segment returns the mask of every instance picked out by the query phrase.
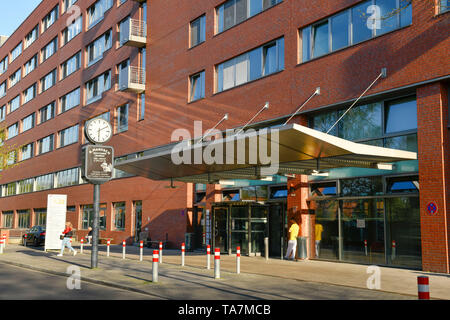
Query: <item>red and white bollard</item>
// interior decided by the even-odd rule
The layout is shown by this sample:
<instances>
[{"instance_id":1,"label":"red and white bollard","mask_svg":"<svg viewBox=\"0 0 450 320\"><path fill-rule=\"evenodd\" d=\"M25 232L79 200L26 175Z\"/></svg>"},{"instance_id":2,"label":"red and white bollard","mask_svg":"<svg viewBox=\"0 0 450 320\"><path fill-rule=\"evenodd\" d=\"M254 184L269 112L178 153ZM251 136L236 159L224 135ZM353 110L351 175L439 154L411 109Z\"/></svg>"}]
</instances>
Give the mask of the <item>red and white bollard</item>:
<instances>
[{"instance_id":1,"label":"red and white bollard","mask_svg":"<svg viewBox=\"0 0 450 320\"><path fill-rule=\"evenodd\" d=\"M421 300L428 300L430 299L429 286L429 278L426 276L418 276L418 299Z\"/></svg>"},{"instance_id":2,"label":"red and white bollard","mask_svg":"<svg viewBox=\"0 0 450 320\"><path fill-rule=\"evenodd\" d=\"M140 244L140 261L143 261L143 242L141 239Z\"/></svg>"},{"instance_id":3,"label":"red and white bollard","mask_svg":"<svg viewBox=\"0 0 450 320\"><path fill-rule=\"evenodd\" d=\"M367 244L367 240L364 240L365 253L366 257L368 255Z\"/></svg>"},{"instance_id":4,"label":"red and white bollard","mask_svg":"<svg viewBox=\"0 0 450 320\"><path fill-rule=\"evenodd\" d=\"M394 239L392 242L391 260L393 260L391 261L395 260L396 256L396 242Z\"/></svg>"},{"instance_id":5,"label":"red and white bollard","mask_svg":"<svg viewBox=\"0 0 450 320\"><path fill-rule=\"evenodd\" d=\"M3 247L5 250L7 242L6 239L7 239L6 234L4 234L2 235L3 239Z\"/></svg>"},{"instance_id":6,"label":"red and white bollard","mask_svg":"<svg viewBox=\"0 0 450 320\"><path fill-rule=\"evenodd\" d=\"M185 243L182 243L181 248L181 266L185 266Z\"/></svg>"},{"instance_id":7,"label":"red and white bollard","mask_svg":"<svg viewBox=\"0 0 450 320\"><path fill-rule=\"evenodd\" d=\"M0 254L3 254L4 243L4 239L5 238L1 237L0 242Z\"/></svg>"},{"instance_id":8,"label":"red and white bollard","mask_svg":"<svg viewBox=\"0 0 450 320\"><path fill-rule=\"evenodd\" d=\"M84 240L85 239L81 238L80 243L80 253L83 254L83 250Z\"/></svg>"},{"instance_id":9,"label":"red and white bollard","mask_svg":"<svg viewBox=\"0 0 450 320\"><path fill-rule=\"evenodd\" d=\"M152 272L152 282L158 282L158 263L159 257L158 250L153 250L153 255Z\"/></svg>"},{"instance_id":10,"label":"red and white bollard","mask_svg":"<svg viewBox=\"0 0 450 320\"><path fill-rule=\"evenodd\" d=\"M122 244L123 246L123 259L125 259L126 249L126 242L124 239Z\"/></svg>"},{"instance_id":11,"label":"red and white bollard","mask_svg":"<svg viewBox=\"0 0 450 320\"><path fill-rule=\"evenodd\" d=\"M220 279L220 248L215 248L214 259L215 257L214 270L214 278L216 279Z\"/></svg>"},{"instance_id":12,"label":"red and white bollard","mask_svg":"<svg viewBox=\"0 0 450 320\"><path fill-rule=\"evenodd\" d=\"M209 271L210 267L210 263L211 249L210 245L207 245L207 268Z\"/></svg>"},{"instance_id":13,"label":"red and white bollard","mask_svg":"<svg viewBox=\"0 0 450 320\"><path fill-rule=\"evenodd\" d=\"M163 245L161 241L159 244L159 263L162 263L162 253Z\"/></svg>"},{"instance_id":14,"label":"red and white bollard","mask_svg":"<svg viewBox=\"0 0 450 320\"><path fill-rule=\"evenodd\" d=\"M236 273L239 274L240 274L240 258L241 256L240 247L237 247L236 256Z\"/></svg>"},{"instance_id":15,"label":"red and white bollard","mask_svg":"<svg viewBox=\"0 0 450 320\"><path fill-rule=\"evenodd\" d=\"M111 256L110 255L110 239L108 239L107 242L107 257Z\"/></svg>"},{"instance_id":16,"label":"red and white bollard","mask_svg":"<svg viewBox=\"0 0 450 320\"><path fill-rule=\"evenodd\" d=\"M25 234L24 237L24 246L27 246L27 234Z\"/></svg>"}]
</instances>

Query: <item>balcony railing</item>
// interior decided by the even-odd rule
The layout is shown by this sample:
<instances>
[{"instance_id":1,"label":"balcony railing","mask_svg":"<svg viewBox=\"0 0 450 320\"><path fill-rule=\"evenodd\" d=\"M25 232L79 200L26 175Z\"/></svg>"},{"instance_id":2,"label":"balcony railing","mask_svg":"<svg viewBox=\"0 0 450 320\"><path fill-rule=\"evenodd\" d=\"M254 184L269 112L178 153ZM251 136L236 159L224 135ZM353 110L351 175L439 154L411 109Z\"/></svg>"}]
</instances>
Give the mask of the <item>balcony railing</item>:
<instances>
[{"instance_id":1,"label":"balcony railing","mask_svg":"<svg viewBox=\"0 0 450 320\"><path fill-rule=\"evenodd\" d=\"M147 42L147 26L145 21L132 19L128 19L121 28L120 33L120 43L123 45L127 45L135 47L145 47Z\"/></svg>"},{"instance_id":2,"label":"balcony railing","mask_svg":"<svg viewBox=\"0 0 450 320\"><path fill-rule=\"evenodd\" d=\"M128 66L128 67L121 70L119 74L119 90L124 91L129 91L139 93L145 92L145 69L137 67L132 66Z\"/></svg>"}]
</instances>

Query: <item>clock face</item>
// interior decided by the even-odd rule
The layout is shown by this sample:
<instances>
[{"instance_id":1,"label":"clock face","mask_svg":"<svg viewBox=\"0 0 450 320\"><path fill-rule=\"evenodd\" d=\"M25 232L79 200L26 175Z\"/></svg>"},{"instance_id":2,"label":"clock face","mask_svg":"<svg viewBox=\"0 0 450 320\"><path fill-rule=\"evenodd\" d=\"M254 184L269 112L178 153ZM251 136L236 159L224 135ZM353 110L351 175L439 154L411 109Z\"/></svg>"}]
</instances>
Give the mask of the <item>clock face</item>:
<instances>
[{"instance_id":1,"label":"clock face","mask_svg":"<svg viewBox=\"0 0 450 320\"><path fill-rule=\"evenodd\" d=\"M87 139L93 143L104 143L110 139L112 135L112 128L109 122L103 119L95 119L90 121L89 121L86 126L86 127L85 131Z\"/></svg>"}]
</instances>

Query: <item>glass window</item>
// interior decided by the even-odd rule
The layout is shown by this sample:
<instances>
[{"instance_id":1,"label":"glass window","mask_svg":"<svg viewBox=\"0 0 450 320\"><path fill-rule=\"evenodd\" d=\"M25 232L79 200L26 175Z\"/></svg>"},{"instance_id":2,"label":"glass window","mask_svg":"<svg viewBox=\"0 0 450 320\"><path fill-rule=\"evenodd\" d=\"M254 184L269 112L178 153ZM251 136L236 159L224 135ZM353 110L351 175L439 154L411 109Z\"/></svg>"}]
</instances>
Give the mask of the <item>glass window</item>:
<instances>
[{"instance_id":1,"label":"glass window","mask_svg":"<svg viewBox=\"0 0 450 320\"><path fill-rule=\"evenodd\" d=\"M418 176L414 176L412 177L399 177L387 178L386 180L387 186L387 190L386 192L390 194L399 193L418 193L419 191L419 178Z\"/></svg>"},{"instance_id":2,"label":"glass window","mask_svg":"<svg viewBox=\"0 0 450 320\"><path fill-rule=\"evenodd\" d=\"M57 44L58 37L55 37L52 41L45 46L41 51L41 63L48 59L50 57L56 52L58 47Z\"/></svg>"},{"instance_id":3,"label":"glass window","mask_svg":"<svg viewBox=\"0 0 450 320\"><path fill-rule=\"evenodd\" d=\"M190 27L190 37L191 41L190 46L192 47L197 45L205 41L205 34L206 36L205 29L205 24L206 18L204 15L191 22Z\"/></svg>"},{"instance_id":4,"label":"glass window","mask_svg":"<svg viewBox=\"0 0 450 320\"><path fill-rule=\"evenodd\" d=\"M245 187L241 189L241 192L242 200L247 200L258 201L267 200L268 198L268 187L266 186L253 186L251 187Z\"/></svg>"},{"instance_id":5,"label":"glass window","mask_svg":"<svg viewBox=\"0 0 450 320\"><path fill-rule=\"evenodd\" d=\"M64 12L65 12L74 4L79 0L64 0L63 11Z\"/></svg>"},{"instance_id":6,"label":"glass window","mask_svg":"<svg viewBox=\"0 0 450 320\"><path fill-rule=\"evenodd\" d=\"M27 179L20 181L19 182L19 194L30 193L28 192L33 192L34 179L32 178L28 179Z\"/></svg>"},{"instance_id":7,"label":"glass window","mask_svg":"<svg viewBox=\"0 0 450 320\"><path fill-rule=\"evenodd\" d=\"M314 116L312 121L312 125L314 129L325 133L334 125L337 120L338 119L336 110L331 112L328 112L320 114ZM329 134L333 135L337 135L337 130L338 126L334 126L330 133Z\"/></svg>"},{"instance_id":8,"label":"glass window","mask_svg":"<svg viewBox=\"0 0 450 320\"><path fill-rule=\"evenodd\" d=\"M77 125L67 128L61 131L59 131L59 147L62 147L78 142L79 130L79 126L77 123Z\"/></svg>"},{"instance_id":9,"label":"glass window","mask_svg":"<svg viewBox=\"0 0 450 320\"><path fill-rule=\"evenodd\" d=\"M368 8L372 5L372 1L366 1L356 6L351 9L352 15L352 43L355 44L371 38L372 36L372 30L368 26L368 17L367 12Z\"/></svg>"},{"instance_id":10,"label":"glass window","mask_svg":"<svg viewBox=\"0 0 450 320\"><path fill-rule=\"evenodd\" d=\"M331 18L331 23L332 45L332 51L340 49L349 45L349 11L345 11Z\"/></svg>"},{"instance_id":11,"label":"glass window","mask_svg":"<svg viewBox=\"0 0 450 320\"><path fill-rule=\"evenodd\" d=\"M40 118L40 123L46 122L54 117L54 110L55 102L53 102L48 105L44 107L39 110Z\"/></svg>"},{"instance_id":12,"label":"glass window","mask_svg":"<svg viewBox=\"0 0 450 320\"><path fill-rule=\"evenodd\" d=\"M68 186L77 185L79 182L79 170L78 168L75 168L66 170L57 173L57 187L64 187Z\"/></svg>"},{"instance_id":13,"label":"glass window","mask_svg":"<svg viewBox=\"0 0 450 320\"><path fill-rule=\"evenodd\" d=\"M6 80L1 84L0 85L0 98L5 96L6 94Z\"/></svg>"},{"instance_id":14,"label":"glass window","mask_svg":"<svg viewBox=\"0 0 450 320\"><path fill-rule=\"evenodd\" d=\"M62 35L62 45L64 45L70 41L77 35L82 31L82 16L80 16L69 26L63 30Z\"/></svg>"},{"instance_id":15,"label":"glass window","mask_svg":"<svg viewBox=\"0 0 450 320\"><path fill-rule=\"evenodd\" d=\"M9 63L10 63L16 59L22 52L22 42L20 42L11 52L11 58Z\"/></svg>"},{"instance_id":16,"label":"glass window","mask_svg":"<svg viewBox=\"0 0 450 320\"><path fill-rule=\"evenodd\" d=\"M313 48L312 52L312 56L313 58L321 56L328 53L329 51L329 38L328 21L326 21L312 27Z\"/></svg>"},{"instance_id":17,"label":"glass window","mask_svg":"<svg viewBox=\"0 0 450 320\"><path fill-rule=\"evenodd\" d=\"M35 123L35 113L32 113L32 114L26 117L22 120L22 132L24 132L33 128Z\"/></svg>"},{"instance_id":18,"label":"glass window","mask_svg":"<svg viewBox=\"0 0 450 320\"><path fill-rule=\"evenodd\" d=\"M23 104L24 104L35 98L37 89L37 83L34 84L28 88L23 92Z\"/></svg>"},{"instance_id":19,"label":"glass window","mask_svg":"<svg viewBox=\"0 0 450 320\"><path fill-rule=\"evenodd\" d=\"M328 183L312 184L310 185L311 191L311 195L314 196L318 197L325 196L333 196L337 195L337 190L336 183L334 182L330 182Z\"/></svg>"},{"instance_id":20,"label":"glass window","mask_svg":"<svg viewBox=\"0 0 450 320\"><path fill-rule=\"evenodd\" d=\"M10 113L16 110L20 107L20 95L19 95L13 99L8 103L9 105L9 113Z\"/></svg>"},{"instance_id":21,"label":"glass window","mask_svg":"<svg viewBox=\"0 0 450 320\"><path fill-rule=\"evenodd\" d=\"M0 121L4 121L5 120L6 112L6 105L5 105L1 107L0 108Z\"/></svg>"},{"instance_id":22,"label":"glass window","mask_svg":"<svg viewBox=\"0 0 450 320\"><path fill-rule=\"evenodd\" d=\"M123 132L127 130L128 130L128 104L126 105L124 105L117 108L117 132Z\"/></svg>"},{"instance_id":23,"label":"glass window","mask_svg":"<svg viewBox=\"0 0 450 320\"><path fill-rule=\"evenodd\" d=\"M18 123L16 123L8 127L8 139L10 139L18 135L19 131L19 127Z\"/></svg>"},{"instance_id":24,"label":"glass window","mask_svg":"<svg viewBox=\"0 0 450 320\"><path fill-rule=\"evenodd\" d=\"M88 228L93 226L94 211L93 205L85 205L83 206L82 207L82 229L83 229L87 230ZM99 209L99 228L102 230L106 230L106 204L100 204Z\"/></svg>"},{"instance_id":25,"label":"glass window","mask_svg":"<svg viewBox=\"0 0 450 320\"><path fill-rule=\"evenodd\" d=\"M38 37L38 33L39 27L38 24L34 29L25 36L24 47L25 48L29 47Z\"/></svg>"},{"instance_id":26,"label":"glass window","mask_svg":"<svg viewBox=\"0 0 450 320\"><path fill-rule=\"evenodd\" d=\"M36 180L36 191L51 189L54 187L54 174L52 173L53 174L49 174L37 177Z\"/></svg>"},{"instance_id":27,"label":"glass window","mask_svg":"<svg viewBox=\"0 0 450 320\"><path fill-rule=\"evenodd\" d=\"M139 120L143 120L145 115L145 93L141 93L139 96Z\"/></svg>"},{"instance_id":28,"label":"glass window","mask_svg":"<svg viewBox=\"0 0 450 320\"><path fill-rule=\"evenodd\" d=\"M7 70L8 66L8 56L5 57L5 58L0 61L0 74L2 74Z\"/></svg>"},{"instance_id":29,"label":"glass window","mask_svg":"<svg viewBox=\"0 0 450 320\"><path fill-rule=\"evenodd\" d=\"M307 27L302 30L302 62L305 62L310 60L311 58L311 27Z\"/></svg>"},{"instance_id":30,"label":"glass window","mask_svg":"<svg viewBox=\"0 0 450 320\"><path fill-rule=\"evenodd\" d=\"M3 220L2 227L5 228L12 228L13 226L13 222L14 212L12 211L3 211L2 214L3 217L2 222Z\"/></svg>"},{"instance_id":31,"label":"glass window","mask_svg":"<svg viewBox=\"0 0 450 320\"><path fill-rule=\"evenodd\" d=\"M399 20L398 17L399 13L397 9L397 0L376 0L376 5L381 9L380 14L381 18L380 29L375 29L376 36L377 35L383 34L396 29L399 27L398 24Z\"/></svg>"},{"instance_id":32,"label":"glass window","mask_svg":"<svg viewBox=\"0 0 450 320\"><path fill-rule=\"evenodd\" d=\"M385 129L386 133L398 132L401 131L417 129L417 106L415 97L411 98L400 99L386 103L385 116L386 120Z\"/></svg>"},{"instance_id":33,"label":"glass window","mask_svg":"<svg viewBox=\"0 0 450 320\"><path fill-rule=\"evenodd\" d=\"M105 33L99 38L87 46L87 54L88 66L89 66L101 59L103 56L104 52L111 48L112 44L112 30L109 30Z\"/></svg>"},{"instance_id":34,"label":"glass window","mask_svg":"<svg viewBox=\"0 0 450 320\"><path fill-rule=\"evenodd\" d=\"M19 210L17 211L18 219L18 228L29 228L30 226L30 210Z\"/></svg>"},{"instance_id":35,"label":"glass window","mask_svg":"<svg viewBox=\"0 0 450 320\"><path fill-rule=\"evenodd\" d=\"M54 24L54 23L58 18L59 5L55 5L57 6L48 14L43 18L41 26L42 26L41 30L42 29L41 33L45 32L50 26Z\"/></svg>"},{"instance_id":36,"label":"glass window","mask_svg":"<svg viewBox=\"0 0 450 320\"><path fill-rule=\"evenodd\" d=\"M315 213L314 239L315 241L315 256L320 259L335 260L339 260L339 219L338 214L339 202L335 200L324 200L320 201L311 201L310 206Z\"/></svg>"},{"instance_id":37,"label":"glass window","mask_svg":"<svg viewBox=\"0 0 450 320\"><path fill-rule=\"evenodd\" d=\"M47 90L55 85L56 81L56 69L53 70L53 71L48 74L40 80L41 93Z\"/></svg>"},{"instance_id":38,"label":"glass window","mask_svg":"<svg viewBox=\"0 0 450 320\"><path fill-rule=\"evenodd\" d=\"M414 152L418 152L418 149L417 134L410 134L412 135L407 135L389 138L385 138L385 147L388 148L402 150Z\"/></svg>"},{"instance_id":39,"label":"glass window","mask_svg":"<svg viewBox=\"0 0 450 320\"><path fill-rule=\"evenodd\" d=\"M442 13L450 10L450 0L439 0L439 7L440 13Z\"/></svg>"},{"instance_id":40,"label":"glass window","mask_svg":"<svg viewBox=\"0 0 450 320\"><path fill-rule=\"evenodd\" d=\"M45 208L37 208L39 209L34 209L35 217L35 225L46 227L46 221L47 209Z\"/></svg>"},{"instance_id":41,"label":"glass window","mask_svg":"<svg viewBox=\"0 0 450 320\"><path fill-rule=\"evenodd\" d=\"M239 190L226 190L222 192L222 201L240 201L240 194ZM206 196L206 193L205 194Z\"/></svg>"},{"instance_id":42,"label":"glass window","mask_svg":"<svg viewBox=\"0 0 450 320\"><path fill-rule=\"evenodd\" d=\"M81 52L78 52L72 57L66 61L62 64L61 65L61 79L65 78L76 71L81 67Z\"/></svg>"},{"instance_id":43,"label":"glass window","mask_svg":"<svg viewBox=\"0 0 450 320\"><path fill-rule=\"evenodd\" d=\"M21 80L21 69L16 70L9 78L9 88L13 87L16 84Z\"/></svg>"},{"instance_id":44,"label":"glass window","mask_svg":"<svg viewBox=\"0 0 450 320\"><path fill-rule=\"evenodd\" d=\"M17 187L17 186L16 182L13 182L6 185L5 196L9 196L16 195Z\"/></svg>"},{"instance_id":45,"label":"glass window","mask_svg":"<svg viewBox=\"0 0 450 320\"><path fill-rule=\"evenodd\" d=\"M88 16L88 28L90 28L96 24L101 20L103 19L104 15L105 12L112 7L113 0L97 0L92 6L88 8L87 12Z\"/></svg>"},{"instance_id":46,"label":"glass window","mask_svg":"<svg viewBox=\"0 0 450 320\"><path fill-rule=\"evenodd\" d=\"M39 155L45 153L52 151L54 147L54 141L53 143L54 138L53 134L51 135L46 137L39 140L38 141L38 148L39 146L38 153Z\"/></svg>"},{"instance_id":47,"label":"glass window","mask_svg":"<svg viewBox=\"0 0 450 320\"><path fill-rule=\"evenodd\" d=\"M127 40L128 42L129 35L130 17L128 17L124 19L119 23L119 47L123 45Z\"/></svg>"},{"instance_id":48,"label":"glass window","mask_svg":"<svg viewBox=\"0 0 450 320\"><path fill-rule=\"evenodd\" d=\"M27 75L37 67L37 54L27 62L24 66L24 78Z\"/></svg>"},{"instance_id":49,"label":"glass window","mask_svg":"<svg viewBox=\"0 0 450 320\"><path fill-rule=\"evenodd\" d=\"M288 191L286 186L280 186L278 187L271 187L270 190L270 199L274 199L287 198L288 195Z\"/></svg>"},{"instance_id":50,"label":"glass window","mask_svg":"<svg viewBox=\"0 0 450 320\"><path fill-rule=\"evenodd\" d=\"M205 81L204 76L205 78L205 72L203 71L201 72L191 76L190 79L190 102L203 98L204 98L205 94Z\"/></svg>"},{"instance_id":51,"label":"glass window","mask_svg":"<svg viewBox=\"0 0 450 320\"><path fill-rule=\"evenodd\" d=\"M21 161L26 160L30 158L34 155L34 143L29 143L21 148Z\"/></svg>"},{"instance_id":52,"label":"glass window","mask_svg":"<svg viewBox=\"0 0 450 320\"><path fill-rule=\"evenodd\" d=\"M116 203L113 203L114 211L114 226L115 230L125 230L125 214L126 210L125 206L125 202L120 202Z\"/></svg>"},{"instance_id":53,"label":"glass window","mask_svg":"<svg viewBox=\"0 0 450 320\"><path fill-rule=\"evenodd\" d=\"M374 138L382 136L382 112L381 103L374 103L372 104L364 105L352 108L340 121L338 124L339 128L339 137L349 140L356 140Z\"/></svg>"},{"instance_id":54,"label":"glass window","mask_svg":"<svg viewBox=\"0 0 450 320\"><path fill-rule=\"evenodd\" d=\"M360 177L362 178L349 179L345 179L341 180L341 196L373 196L383 194L383 186L381 177Z\"/></svg>"},{"instance_id":55,"label":"glass window","mask_svg":"<svg viewBox=\"0 0 450 320\"><path fill-rule=\"evenodd\" d=\"M87 104L94 102L101 98L103 92L104 92L110 89L111 84L110 80L110 70L108 70L108 71L101 75L93 79L86 83L86 98Z\"/></svg>"},{"instance_id":56,"label":"glass window","mask_svg":"<svg viewBox=\"0 0 450 320\"><path fill-rule=\"evenodd\" d=\"M80 88L78 88L61 97L60 99L61 113L69 110L79 105L80 103Z\"/></svg>"}]
</instances>

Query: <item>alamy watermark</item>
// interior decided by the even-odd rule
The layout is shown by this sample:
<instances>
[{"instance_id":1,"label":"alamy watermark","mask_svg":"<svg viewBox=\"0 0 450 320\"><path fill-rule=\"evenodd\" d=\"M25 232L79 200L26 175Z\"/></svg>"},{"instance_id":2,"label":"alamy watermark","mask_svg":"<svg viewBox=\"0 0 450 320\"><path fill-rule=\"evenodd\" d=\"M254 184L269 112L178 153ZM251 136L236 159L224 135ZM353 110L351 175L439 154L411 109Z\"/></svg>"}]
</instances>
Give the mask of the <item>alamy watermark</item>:
<instances>
[{"instance_id":1,"label":"alamy watermark","mask_svg":"<svg viewBox=\"0 0 450 320\"><path fill-rule=\"evenodd\" d=\"M225 136L218 130L208 130L204 136L202 121L194 121L194 137L202 137L193 140L190 133L187 129L177 129L173 131L171 138L171 142L181 141L172 148L171 153L171 159L173 163L177 165L186 164L204 164L209 165L218 164L257 165L261 167L261 176L271 176L278 173L279 165L279 130L275 128L266 128L258 130L250 129L245 131L241 130L229 130L225 132ZM211 137L219 138L213 141Z\"/></svg>"},{"instance_id":2,"label":"alamy watermark","mask_svg":"<svg viewBox=\"0 0 450 320\"><path fill-rule=\"evenodd\" d=\"M381 288L381 270L378 266L374 265L367 267L366 273L371 275L367 280L366 282L367 288L373 290L373 289L380 290Z\"/></svg>"},{"instance_id":3,"label":"alamy watermark","mask_svg":"<svg viewBox=\"0 0 450 320\"><path fill-rule=\"evenodd\" d=\"M70 275L67 280L66 282L66 286L68 290L73 290L75 289L80 290L81 288L81 271L79 267L77 266L72 265L67 268L66 273L66 274Z\"/></svg>"}]
</instances>

